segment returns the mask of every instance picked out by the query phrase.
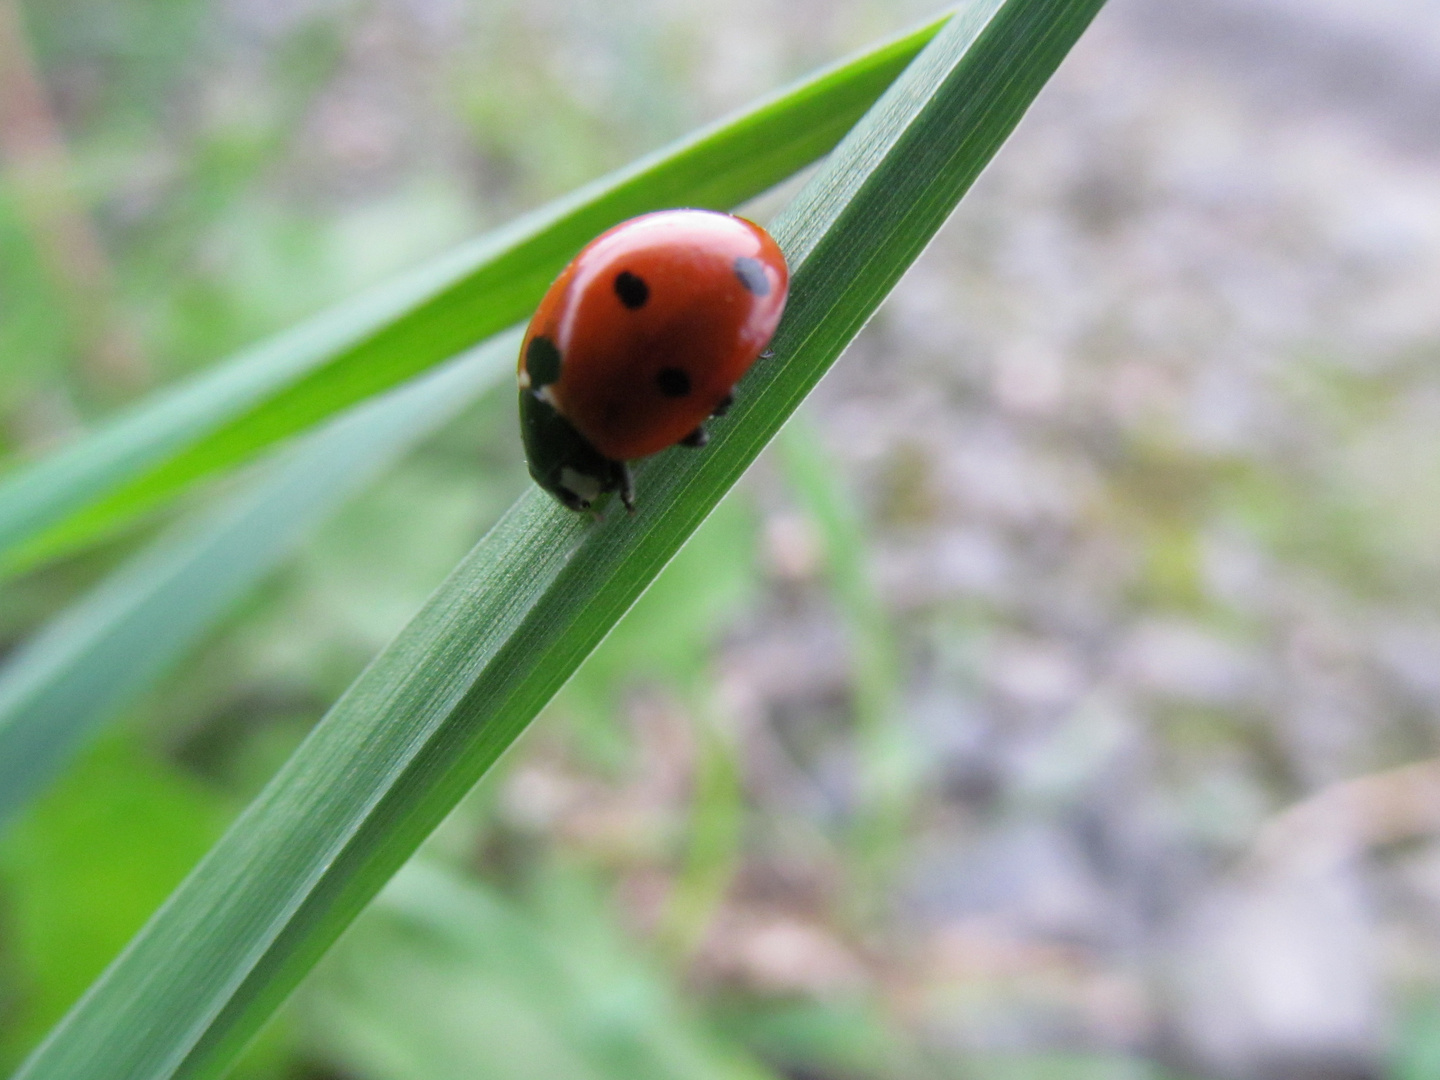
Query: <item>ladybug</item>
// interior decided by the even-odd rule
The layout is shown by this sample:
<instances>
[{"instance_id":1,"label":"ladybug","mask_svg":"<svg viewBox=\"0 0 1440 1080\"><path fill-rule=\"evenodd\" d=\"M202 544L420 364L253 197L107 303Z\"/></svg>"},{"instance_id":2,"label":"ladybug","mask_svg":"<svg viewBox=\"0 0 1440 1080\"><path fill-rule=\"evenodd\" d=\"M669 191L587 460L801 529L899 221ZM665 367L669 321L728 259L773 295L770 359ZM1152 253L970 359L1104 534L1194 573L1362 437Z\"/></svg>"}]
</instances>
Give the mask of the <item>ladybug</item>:
<instances>
[{"instance_id":1,"label":"ladybug","mask_svg":"<svg viewBox=\"0 0 1440 1080\"><path fill-rule=\"evenodd\" d=\"M677 209L650 213L619 224L589 243L552 283L531 321L522 344L518 370L521 429L529 470L537 483L570 509L585 511L604 493L618 491L625 508L634 512L634 489L628 462L677 445L701 447L708 441L703 422L726 411L732 400L732 387L768 345L782 314L788 292L788 269L779 247L764 229L745 219L709 210Z\"/></svg>"}]
</instances>

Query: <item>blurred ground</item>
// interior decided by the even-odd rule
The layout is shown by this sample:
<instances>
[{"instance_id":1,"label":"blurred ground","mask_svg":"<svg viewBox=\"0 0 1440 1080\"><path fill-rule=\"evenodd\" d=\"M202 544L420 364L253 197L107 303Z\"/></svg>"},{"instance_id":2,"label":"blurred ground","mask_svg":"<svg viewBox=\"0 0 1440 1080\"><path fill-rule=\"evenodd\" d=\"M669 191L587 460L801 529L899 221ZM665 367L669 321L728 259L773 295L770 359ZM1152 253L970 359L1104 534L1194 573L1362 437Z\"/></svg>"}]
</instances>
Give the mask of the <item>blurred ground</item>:
<instances>
[{"instance_id":1,"label":"blurred ground","mask_svg":"<svg viewBox=\"0 0 1440 1080\"><path fill-rule=\"evenodd\" d=\"M588 868L610 899L572 903L643 941L709 1028L793 1076L1210 1077L1238 1080L1411 1079L1440 1073L1440 545L1440 135L1440 22L1421 0L1113 0L1013 138L788 434L433 847L545 924L553 865ZM0 426L12 452L47 446L120 402L592 176L928 11L921 3L546 3L46 0L23 10L65 159L5 102L6 197L0 211ZM335 522L126 726L157 767L231 813L523 484L506 398L471 413ZM286 1070L390 1080L409 1059L356 1037L354 956L411 965L366 940L373 922L296 1009ZM40 1008L46 912L88 910L57 896L59 796L29 822L6 881L12 928L0 955L12 1016ZM28 579L0 617L11 641L104 564L105 555ZM38 198L36 177L63 166L67 196ZM184 868L155 864L152 900Z\"/></svg>"}]
</instances>

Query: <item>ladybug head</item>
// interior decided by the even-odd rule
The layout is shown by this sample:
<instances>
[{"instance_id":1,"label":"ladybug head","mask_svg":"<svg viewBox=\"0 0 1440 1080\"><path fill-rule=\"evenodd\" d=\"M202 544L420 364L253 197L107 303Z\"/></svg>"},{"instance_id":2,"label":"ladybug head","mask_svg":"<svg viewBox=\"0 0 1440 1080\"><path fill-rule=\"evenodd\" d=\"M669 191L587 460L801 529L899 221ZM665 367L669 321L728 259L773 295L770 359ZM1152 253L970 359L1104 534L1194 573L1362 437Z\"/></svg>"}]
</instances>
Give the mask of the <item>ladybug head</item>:
<instances>
[{"instance_id":1,"label":"ladybug head","mask_svg":"<svg viewBox=\"0 0 1440 1080\"><path fill-rule=\"evenodd\" d=\"M627 510L634 510L633 487L630 471L624 462L612 460L599 453L554 407L542 392L523 387L520 392L520 419L529 472L536 483L571 510L587 511L602 494L618 491Z\"/></svg>"}]
</instances>

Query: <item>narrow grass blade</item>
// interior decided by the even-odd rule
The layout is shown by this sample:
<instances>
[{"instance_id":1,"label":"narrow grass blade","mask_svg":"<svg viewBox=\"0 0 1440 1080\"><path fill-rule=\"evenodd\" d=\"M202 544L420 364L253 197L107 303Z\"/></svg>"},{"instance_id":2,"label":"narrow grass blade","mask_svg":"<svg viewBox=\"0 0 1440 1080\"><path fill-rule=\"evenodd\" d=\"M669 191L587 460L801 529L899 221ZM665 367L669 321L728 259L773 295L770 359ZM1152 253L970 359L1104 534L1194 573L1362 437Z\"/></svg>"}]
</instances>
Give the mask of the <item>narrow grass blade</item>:
<instances>
[{"instance_id":1,"label":"narrow grass blade","mask_svg":"<svg viewBox=\"0 0 1440 1080\"><path fill-rule=\"evenodd\" d=\"M233 466L331 414L457 354L527 316L563 264L588 240L616 222L652 209L682 205L727 209L761 193L828 152L936 32L940 19L807 78L749 109L728 117L448 255L397 282L371 291L156 398L64 451L0 479L0 576L84 547L159 506L198 479Z\"/></svg>"},{"instance_id":2,"label":"narrow grass blade","mask_svg":"<svg viewBox=\"0 0 1440 1080\"><path fill-rule=\"evenodd\" d=\"M792 264L792 295L771 359L754 368L706 452L675 450L648 460L638 474L640 510L599 522L561 510L538 491L529 492L459 565L415 619L357 680L277 776L17 1075L24 1080L149 1080L218 1075L350 921L544 705L750 464L935 233L1101 5L1102 0L979 0L961 10L848 136L772 228Z\"/></svg>"},{"instance_id":3,"label":"narrow grass blade","mask_svg":"<svg viewBox=\"0 0 1440 1080\"><path fill-rule=\"evenodd\" d=\"M187 523L146 549L54 620L0 667L0 824L47 783L98 724L157 677L297 544L303 535L407 449L511 372L519 334L513 333L338 418L292 450L251 487L224 503L200 523Z\"/></svg>"}]
</instances>

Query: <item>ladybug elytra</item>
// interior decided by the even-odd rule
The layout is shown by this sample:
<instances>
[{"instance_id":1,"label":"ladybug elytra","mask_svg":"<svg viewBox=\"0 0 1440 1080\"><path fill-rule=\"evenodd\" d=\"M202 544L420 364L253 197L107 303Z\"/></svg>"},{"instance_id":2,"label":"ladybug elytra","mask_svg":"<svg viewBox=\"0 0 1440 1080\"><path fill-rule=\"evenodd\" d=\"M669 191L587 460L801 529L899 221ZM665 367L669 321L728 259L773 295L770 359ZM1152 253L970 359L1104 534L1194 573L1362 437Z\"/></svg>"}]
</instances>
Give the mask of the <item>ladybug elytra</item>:
<instances>
[{"instance_id":1,"label":"ladybug elytra","mask_svg":"<svg viewBox=\"0 0 1440 1080\"><path fill-rule=\"evenodd\" d=\"M788 291L788 269L778 245L762 228L742 218L713 211L682 209L645 214L608 230L585 247L551 285L531 321L521 347L519 370L521 428L530 472L538 484L571 509L586 510L604 493L617 491L628 510L634 509L633 485L627 462L679 444L696 447L706 444L705 421L728 408L734 384L765 349L779 322Z\"/></svg>"}]
</instances>

